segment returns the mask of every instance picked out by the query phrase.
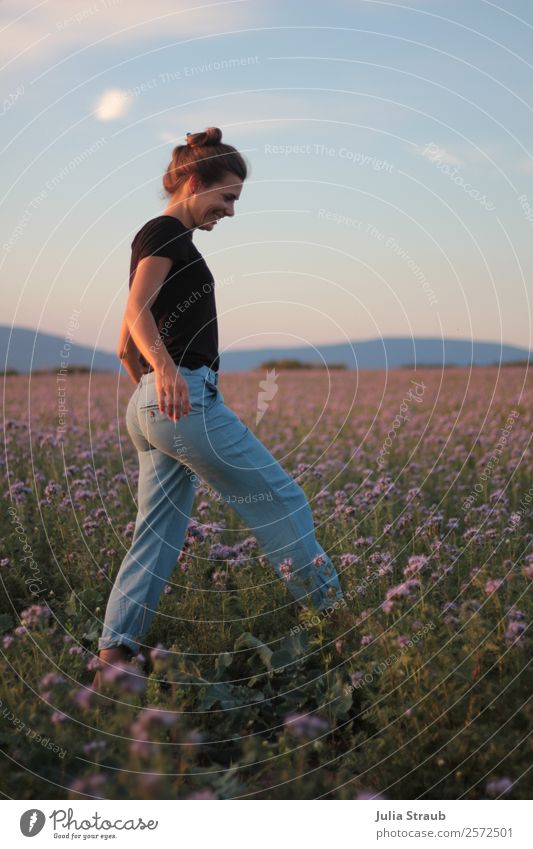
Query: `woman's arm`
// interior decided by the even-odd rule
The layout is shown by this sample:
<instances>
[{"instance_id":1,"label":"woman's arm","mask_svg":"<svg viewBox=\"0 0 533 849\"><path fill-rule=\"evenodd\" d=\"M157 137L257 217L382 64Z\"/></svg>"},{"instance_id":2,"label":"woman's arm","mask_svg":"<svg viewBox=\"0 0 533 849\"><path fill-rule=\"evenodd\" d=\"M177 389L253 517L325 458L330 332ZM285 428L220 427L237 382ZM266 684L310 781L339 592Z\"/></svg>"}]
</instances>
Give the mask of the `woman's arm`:
<instances>
[{"instance_id":1,"label":"woman's arm","mask_svg":"<svg viewBox=\"0 0 533 849\"><path fill-rule=\"evenodd\" d=\"M145 371L141 364L138 352L135 354L131 352L120 358L133 383L138 385L140 378Z\"/></svg>"},{"instance_id":2,"label":"woman's arm","mask_svg":"<svg viewBox=\"0 0 533 849\"><path fill-rule=\"evenodd\" d=\"M172 266L172 258L156 255L149 255L139 261L130 290L125 315L133 340L143 357L154 368L160 411L168 413L169 417L176 419L190 412L190 407L187 382L179 372L160 335L151 308Z\"/></svg>"},{"instance_id":3,"label":"woman's arm","mask_svg":"<svg viewBox=\"0 0 533 849\"><path fill-rule=\"evenodd\" d=\"M130 333L126 315L124 315L121 327L119 340L116 353L119 359L124 359L127 354L138 352L132 337Z\"/></svg>"},{"instance_id":4,"label":"woman's arm","mask_svg":"<svg viewBox=\"0 0 533 849\"><path fill-rule=\"evenodd\" d=\"M128 327L124 334L127 344L136 346L146 361L150 363L154 370L169 369L172 373L176 371L176 367L164 344L151 311L151 306L158 294L172 265L171 258L159 256L149 256L142 259L138 264L129 294L125 312L125 321Z\"/></svg>"},{"instance_id":5,"label":"woman's arm","mask_svg":"<svg viewBox=\"0 0 533 849\"><path fill-rule=\"evenodd\" d=\"M140 362L140 355L138 350L129 331L126 315L124 315L120 333L119 341L116 353L121 360L133 383L137 384L144 370Z\"/></svg>"}]
</instances>

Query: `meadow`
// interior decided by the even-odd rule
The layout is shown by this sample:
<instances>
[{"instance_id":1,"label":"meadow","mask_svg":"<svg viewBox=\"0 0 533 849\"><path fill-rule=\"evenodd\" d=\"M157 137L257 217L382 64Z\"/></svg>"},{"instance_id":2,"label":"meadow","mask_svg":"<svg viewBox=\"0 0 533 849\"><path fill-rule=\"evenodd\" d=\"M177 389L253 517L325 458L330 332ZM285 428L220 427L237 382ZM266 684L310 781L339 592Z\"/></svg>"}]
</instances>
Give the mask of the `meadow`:
<instances>
[{"instance_id":1,"label":"meadow","mask_svg":"<svg viewBox=\"0 0 533 849\"><path fill-rule=\"evenodd\" d=\"M260 372L221 375L223 397L305 489L313 511L318 539L336 564L346 603L319 623L298 614L289 594L235 511L202 483L198 489L186 540L141 651L132 662L108 676L105 693L89 690L107 597L132 535L136 512L137 455L126 432L124 414L133 386L127 375L69 374L60 382L53 373L3 378L3 447L0 470L3 501L0 561L2 666L0 700L0 744L3 794L13 798L306 799L529 799L529 731L532 725L529 621L533 572L532 377L523 367L398 370L393 372L304 370L279 372L277 392L256 426Z\"/></svg>"}]
</instances>

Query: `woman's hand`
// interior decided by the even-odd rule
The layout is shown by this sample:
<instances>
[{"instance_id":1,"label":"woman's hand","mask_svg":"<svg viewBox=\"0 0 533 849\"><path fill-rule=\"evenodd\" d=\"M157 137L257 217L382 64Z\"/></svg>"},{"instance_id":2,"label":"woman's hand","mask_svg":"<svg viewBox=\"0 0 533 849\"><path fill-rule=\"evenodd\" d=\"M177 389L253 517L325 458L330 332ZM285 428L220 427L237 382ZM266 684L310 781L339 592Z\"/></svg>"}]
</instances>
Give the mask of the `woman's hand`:
<instances>
[{"instance_id":1,"label":"woman's hand","mask_svg":"<svg viewBox=\"0 0 533 849\"><path fill-rule=\"evenodd\" d=\"M162 413L166 412L169 417L175 420L179 420L182 415L187 415L190 411L190 406L188 388L187 383L174 364L164 366L155 370L157 394L159 403L159 408Z\"/></svg>"}]
</instances>

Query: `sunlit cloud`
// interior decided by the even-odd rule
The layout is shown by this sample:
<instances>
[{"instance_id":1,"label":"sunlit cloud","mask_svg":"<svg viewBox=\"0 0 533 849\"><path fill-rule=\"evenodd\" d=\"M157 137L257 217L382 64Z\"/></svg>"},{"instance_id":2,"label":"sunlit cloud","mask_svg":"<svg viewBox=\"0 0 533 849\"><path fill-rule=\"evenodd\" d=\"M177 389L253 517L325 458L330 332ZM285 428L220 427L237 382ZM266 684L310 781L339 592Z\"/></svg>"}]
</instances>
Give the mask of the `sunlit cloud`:
<instances>
[{"instance_id":1,"label":"sunlit cloud","mask_svg":"<svg viewBox=\"0 0 533 849\"><path fill-rule=\"evenodd\" d=\"M415 149L417 154L431 161L437 160L451 165L463 165L464 161L456 154L442 147L435 142L430 142L423 146L421 145L416 146Z\"/></svg>"},{"instance_id":2,"label":"sunlit cloud","mask_svg":"<svg viewBox=\"0 0 533 849\"><path fill-rule=\"evenodd\" d=\"M31 64L34 68L38 62L48 62L57 57L66 56L79 50L106 48L112 51L123 45L155 39L182 40L192 36L229 31L253 23L253 12L247 0L172 0L152 0L148 5L120 0L101 0L94 2L87 0L58 0L36 3L31 0L3 0L0 4L0 62L12 62L12 67L17 69L23 64Z\"/></svg>"},{"instance_id":3,"label":"sunlit cloud","mask_svg":"<svg viewBox=\"0 0 533 849\"><path fill-rule=\"evenodd\" d=\"M99 98L95 108L95 117L101 121L111 121L122 117L128 112L131 107L132 99L126 92L117 88L106 90Z\"/></svg>"}]
</instances>

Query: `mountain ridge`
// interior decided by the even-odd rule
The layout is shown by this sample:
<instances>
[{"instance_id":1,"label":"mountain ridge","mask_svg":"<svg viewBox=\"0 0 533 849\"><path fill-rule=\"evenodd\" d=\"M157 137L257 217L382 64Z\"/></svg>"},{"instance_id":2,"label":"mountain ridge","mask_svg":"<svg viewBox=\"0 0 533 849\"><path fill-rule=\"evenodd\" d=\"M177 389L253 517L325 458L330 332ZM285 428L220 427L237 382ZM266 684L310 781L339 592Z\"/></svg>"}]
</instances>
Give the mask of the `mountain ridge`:
<instances>
[{"instance_id":1,"label":"mountain ridge","mask_svg":"<svg viewBox=\"0 0 533 849\"><path fill-rule=\"evenodd\" d=\"M220 371L246 371L260 367L263 362L274 359L295 359L320 366L327 363L342 364L351 369L391 369L420 366L476 366L504 364L519 360L531 360L531 353L527 348L490 341L431 337L416 337L388 336L383 338L339 343L318 344L314 346L291 348L261 348L221 352L220 357ZM122 367L116 353L70 342L61 336L25 327L0 325L0 363L2 370L14 370L21 373L46 369L59 369L77 366L89 367L95 371L118 372ZM70 347L65 347L66 340Z\"/></svg>"}]
</instances>

